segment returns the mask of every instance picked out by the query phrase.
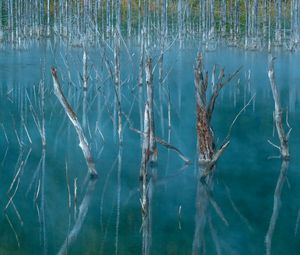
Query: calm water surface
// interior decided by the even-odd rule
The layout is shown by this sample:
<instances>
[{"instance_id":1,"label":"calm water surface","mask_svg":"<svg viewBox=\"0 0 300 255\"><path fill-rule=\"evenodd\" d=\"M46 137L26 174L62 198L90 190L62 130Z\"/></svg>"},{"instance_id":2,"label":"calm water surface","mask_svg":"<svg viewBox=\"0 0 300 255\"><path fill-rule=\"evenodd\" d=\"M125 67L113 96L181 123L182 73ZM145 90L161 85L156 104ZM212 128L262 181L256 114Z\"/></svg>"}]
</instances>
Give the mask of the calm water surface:
<instances>
[{"instance_id":1,"label":"calm water surface","mask_svg":"<svg viewBox=\"0 0 300 255\"><path fill-rule=\"evenodd\" d=\"M141 142L139 134L131 130L125 120L123 149L119 147L113 122L114 107L112 83L104 63L103 52L98 49L88 50L90 76L87 103L85 132L89 141L99 174L98 181L88 182L86 178L87 168L74 130L53 93L50 67L54 65L58 67L64 91L82 122L84 117L83 95L81 87L82 53L81 48L69 48L60 43L41 42L31 44L24 50L16 50L6 46L0 49L0 205L1 213L0 254L57 254L63 247L70 232L68 254L141 254L141 213L138 175L141 161ZM267 159L279 153L267 141L278 142L272 119L274 105L267 75L267 52L250 52L229 48L221 48L216 51L204 53L205 67L209 72L214 64L225 69L225 74L232 73L241 65L242 70L235 80L226 86L220 95L213 118L213 126L218 146L222 143L235 116L255 93L255 99L243 113L234 126L230 145L218 163L212 191L207 194L197 192L199 185L196 164L195 99L193 77L193 67L197 51L194 47L181 50L174 47L165 55L165 72L167 76L163 91L170 89L172 128L168 129L167 95L158 89L158 67L154 70L155 95L155 120L157 135L175 144L193 163L186 167L176 153L158 145L158 175L154 182L152 204L152 239L151 254L194 254L198 240L200 254L209 254L266 254L265 238L272 218L274 227L270 254L300 254L300 234L298 228L300 201L299 153L300 119L300 53L276 52L275 72L283 106L288 112L288 122L293 129L290 136L290 147L291 159L288 165L283 165L280 159ZM138 97L137 74L138 50L131 46L132 62L126 53L121 58L123 107L133 127L140 129L140 106L144 107L144 96ZM45 90L45 123L47 146L43 151L37 125L42 122L41 84L44 80ZM202 215L197 213L196 202L204 195L209 196L208 208ZM194 232L200 220L204 222L203 233ZM275 196L282 202L274 205L274 194L277 182L279 186ZM153 52L154 66L158 59L158 52Z\"/></svg>"}]
</instances>

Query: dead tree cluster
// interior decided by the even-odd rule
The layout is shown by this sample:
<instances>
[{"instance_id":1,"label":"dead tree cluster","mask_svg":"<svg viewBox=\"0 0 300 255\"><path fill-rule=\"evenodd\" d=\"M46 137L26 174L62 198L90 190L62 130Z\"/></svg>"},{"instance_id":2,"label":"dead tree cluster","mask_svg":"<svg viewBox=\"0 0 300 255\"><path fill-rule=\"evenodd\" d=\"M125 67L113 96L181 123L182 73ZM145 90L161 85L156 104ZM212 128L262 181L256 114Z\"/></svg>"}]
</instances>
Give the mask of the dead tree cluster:
<instances>
[{"instance_id":1,"label":"dead tree cluster","mask_svg":"<svg viewBox=\"0 0 300 255\"><path fill-rule=\"evenodd\" d=\"M184 0L172 1L127 0L129 1L111 0L104 1L94 0L85 1L59 0L48 0L44 2L36 0L28 1L7 0L0 2L0 16L5 22L0 22L0 41L4 38L13 43L15 47L21 47L26 39L33 38L48 37L54 35L62 36L70 44L79 45L82 37L88 38L91 43L98 37L110 39L114 37L115 27L121 28L129 39L135 36L140 40L142 31L147 31L146 40L148 45L163 33L165 38L177 35L180 47L184 45L185 39L200 38L204 46L208 48L220 39L224 39L231 45L240 46L249 49L269 49L274 46L282 46L286 49L293 50L299 45L300 37L299 0L293 0L285 1L281 0L267 1L250 0L220 1L211 0L189 1Z\"/></svg>"}]
</instances>

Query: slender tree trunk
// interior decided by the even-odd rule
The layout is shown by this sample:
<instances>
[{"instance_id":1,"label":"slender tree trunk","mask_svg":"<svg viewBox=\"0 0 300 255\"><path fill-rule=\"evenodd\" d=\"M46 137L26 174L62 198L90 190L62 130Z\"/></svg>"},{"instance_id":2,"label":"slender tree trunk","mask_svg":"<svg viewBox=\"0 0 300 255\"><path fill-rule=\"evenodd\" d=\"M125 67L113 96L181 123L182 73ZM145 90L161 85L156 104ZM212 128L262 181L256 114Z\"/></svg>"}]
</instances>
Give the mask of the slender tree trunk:
<instances>
[{"instance_id":1,"label":"slender tree trunk","mask_svg":"<svg viewBox=\"0 0 300 255\"><path fill-rule=\"evenodd\" d=\"M276 128L280 142L280 152L283 159L285 160L289 159L289 155L288 136L285 132L283 126L283 122L282 113L283 111L281 106L279 93L277 87L275 79L274 68L274 59L271 59L269 63L269 67L268 74L272 91L274 101L275 105L274 118L276 126Z\"/></svg>"},{"instance_id":2,"label":"slender tree trunk","mask_svg":"<svg viewBox=\"0 0 300 255\"><path fill-rule=\"evenodd\" d=\"M128 37L131 37L131 29L132 31L131 22L131 0L127 0L127 33Z\"/></svg>"},{"instance_id":3,"label":"slender tree trunk","mask_svg":"<svg viewBox=\"0 0 300 255\"><path fill-rule=\"evenodd\" d=\"M47 37L50 33L50 0L47 0Z\"/></svg>"},{"instance_id":4,"label":"slender tree trunk","mask_svg":"<svg viewBox=\"0 0 300 255\"><path fill-rule=\"evenodd\" d=\"M268 29L267 31L268 23L268 0L264 0L263 3L263 40L266 41L267 39L267 33Z\"/></svg>"},{"instance_id":5,"label":"slender tree trunk","mask_svg":"<svg viewBox=\"0 0 300 255\"><path fill-rule=\"evenodd\" d=\"M234 39L234 40L236 44L239 35L240 23L240 2L239 0L235 0L235 18Z\"/></svg>"},{"instance_id":6,"label":"slender tree trunk","mask_svg":"<svg viewBox=\"0 0 300 255\"><path fill-rule=\"evenodd\" d=\"M210 38L214 38L215 28L215 24L214 15L215 17L214 8L214 4L215 4L214 0L210 0Z\"/></svg>"},{"instance_id":7,"label":"slender tree trunk","mask_svg":"<svg viewBox=\"0 0 300 255\"><path fill-rule=\"evenodd\" d=\"M221 33L224 38L226 34L226 25L227 19L226 15L227 11L227 7L226 0L222 0L221 5Z\"/></svg>"},{"instance_id":8,"label":"slender tree trunk","mask_svg":"<svg viewBox=\"0 0 300 255\"><path fill-rule=\"evenodd\" d=\"M116 0L116 24L114 34L114 44L115 42L114 51L114 71L115 93L115 111L117 111L117 121L116 121L118 129L118 134L119 144L122 144L123 140L122 123L121 100L122 99L121 90L121 79L120 62L120 58L121 36L121 4L120 0Z\"/></svg>"},{"instance_id":9,"label":"slender tree trunk","mask_svg":"<svg viewBox=\"0 0 300 255\"><path fill-rule=\"evenodd\" d=\"M111 24L110 23L111 17L110 17L111 15L110 10L111 6L110 2L111 4L111 0L106 0L106 36L109 37L110 32L110 28Z\"/></svg>"},{"instance_id":10,"label":"slender tree trunk","mask_svg":"<svg viewBox=\"0 0 300 255\"><path fill-rule=\"evenodd\" d=\"M276 25L275 38L278 43L281 44L282 40L282 0L276 0Z\"/></svg>"},{"instance_id":11,"label":"slender tree trunk","mask_svg":"<svg viewBox=\"0 0 300 255\"><path fill-rule=\"evenodd\" d=\"M177 20L178 26L179 42L179 47L182 48L183 44L183 5L182 0L179 0L178 5L178 16Z\"/></svg>"},{"instance_id":12,"label":"slender tree trunk","mask_svg":"<svg viewBox=\"0 0 300 255\"><path fill-rule=\"evenodd\" d=\"M146 61L145 68L146 81L147 89L147 103L149 107L149 125L150 129L149 134L149 143L150 157L150 161L156 162L157 160L157 153L155 137L154 113L154 101L153 103L154 98L153 93L154 93L153 82L153 76L152 71L153 73L152 66L152 60L149 56Z\"/></svg>"}]
</instances>

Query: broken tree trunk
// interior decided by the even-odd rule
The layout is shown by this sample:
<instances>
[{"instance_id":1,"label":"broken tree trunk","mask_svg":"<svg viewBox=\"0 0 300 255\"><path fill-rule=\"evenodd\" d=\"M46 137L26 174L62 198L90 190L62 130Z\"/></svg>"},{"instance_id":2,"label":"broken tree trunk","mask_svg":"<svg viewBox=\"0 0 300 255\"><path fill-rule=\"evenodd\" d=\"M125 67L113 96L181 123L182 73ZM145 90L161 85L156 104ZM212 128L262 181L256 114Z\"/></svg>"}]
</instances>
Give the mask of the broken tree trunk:
<instances>
[{"instance_id":1,"label":"broken tree trunk","mask_svg":"<svg viewBox=\"0 0 300 255\"><path fill-rule=\"evenodd\" d=\"M203 167L202 177L205 177L211 173L217 161L224 151L229 144L230 140L226 139L223 145L218 149L215 149L214 138L213 132L211 126L211 120L215 105L215 103L220 91L225 85L227 83L233 79L239 71L240 67L234 74L228 76L228 78L223 81L224 77L224 69L221 69L219 75L218 80L213 87L213 92L209 102L207 106L208 72L203 72L203 64L202 55L199 53L197 57L196 64L194 72L194 82L196 93L196 116L197 138L198 160L198 164Z\"/></svg>"},{"instance_id":2,"label":"broken tree trunk","mask_svg":"<svg viewBox=\"0 0 300 255\"><path fill-rule=\"evenodd\" d=\"M98 176L93 158L90 150L89 145L85 136L83 130L75 112L73 110L71 106L64 95L62 90L60 84L57 73L57 70L53 67L52 66L51 71L53 80L54 92L59 101L63 107L68 117L72 123L75 129L78 136L80 142L79 145L82 151L85 158L90 176L94 178Z\"/></svg>"},{"instance_id":3,"label":"broken tree trunk","mask_svg":"<svg viewBox=\"0 0 300 255\"><path fill-rule=\"evenodd\" d=\"M269 62L269 66L268 75L270 82L271 87L274 101L275 105L274 115L274 119L277 131L278 137L280 141L280 147L278 147L280 151L281 155L282 158L286 160L289 159L289 154L288 139L291 128L288 132L288 134L286 134L283 127L282 116L282 112L283 112L281 107L280 98L275 79L274 68L274 62L275 58L271 58Z\"/></svg>"},{"instance_id":4,"label":"broken tree trunk","mask_svg":"<svg viewBox=\"0 0 300 255\"><path fill-rule=\"evenodd\" d=\"M202 66L202 55L198 54L195 70L194 69L195 80L194 78L196 93L196 99L197 129L197 143L199 156L198 157L198 163L205 161L210 161L214 153L213 146L213 136L208 119L207 111L206 106L206 93L208 85L208 73L203 73Z\"/></svg>"}]
</instances>

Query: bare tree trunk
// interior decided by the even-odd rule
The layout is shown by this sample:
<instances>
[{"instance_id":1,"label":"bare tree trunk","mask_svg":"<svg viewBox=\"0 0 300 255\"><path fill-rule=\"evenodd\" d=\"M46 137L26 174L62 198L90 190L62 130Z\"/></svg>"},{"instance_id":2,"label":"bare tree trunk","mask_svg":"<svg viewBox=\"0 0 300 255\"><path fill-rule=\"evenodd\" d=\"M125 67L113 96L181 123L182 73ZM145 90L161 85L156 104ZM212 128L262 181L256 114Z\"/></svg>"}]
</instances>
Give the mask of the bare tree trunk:
<instances>
[{"instance_id":1,"label":"bare tree trunk","mask_svg":"<svg viewBox=\"0 0 300 255\"><path fill-rule=\"evenodd\" d=\"M148 255L150 252L151 238L150 225L151 215L149 215L149 208L150 204L148 192L149 192L149 178L148 167L150 156L150 115L148 101L145 106L144 119L144 127L142 149L142 156L140 172L141 188L140 187L141 193L141 201L142 223L142 254Z\"/></svg>"},{"instance_id":2,"label":"bare tree trunk","mask_svg":"<svg viewBox=\"0 0 300 255\"><path fill-rule=\"evenodd\" d=\"M143 135L142 154L142 158L140 171L141 187L141 197L142 219L142 238L143 242L142 247L142 255L149 255L151 247L152 239L152 198L154 182L156 175L157 153L155 131L154 123L153 104L153 86L152 61L149 56L146 62L145 69L147 88L147 101L145 106L144 119L144 130Z\"/></svg>"},{"instance_id":3,"label":"bare tree trunk","mask_svg":"<svg viewBox=\"0 0 300 255\"><path fill-rule=\"evenodd\" d=\"M268 11L269 9L268 16L268 50L270 53L271 49L271 8L270 10L271 6L271 2L268 1Z\"/></svg>"},{"instance_id":4,"label":"bare tree trunk","mask_svg":"<svg viewBox=\"0 0 300 255\"><path fill-rule=\"evenodd\" d=\"M209 36L211 39L214 38L215 34L214 36L215 32L215 24L214 15L215 17L214 8L214 0L210 0L210 36Z\"/></svg>"},{"instance_id":5,"label":"bare tree trunk","mask_svg":"<svg viewBox=\"0 0 300 255\"><path fill-rule=\"evenodd\" d=\"M256 40L258 36L258 25L259 27L258 20L258 0L254 0L253 7L253 35L255 39Z\"/></svg>"},{"instance_id":6,"label":"bare tree trunk","mask_svg":"<svg viewBox=\"0 0 300 255\"><path fill-rule=\"evenodd\" d=\"M239 69L231 75L228 76L227 80L224 80L224 69L221 69L219 75L218 80L213 88L213 92L210 99L209 103L207 105L206 96L207 98L208 76L208 72L203 72L203 63L202 56L199 52L198 54L194 71L194 82L196 94L196 120L197 142L198 164L203 167L203 172L202 177L206 178L207 176L211 174L214 167L217 161L229 144L229 138L224 142L219 149L215 150L214 138L211 126L211 121L213 113L216 100L222 88L229 82L239 73L240 69Z\"/></svg>"},{"instance_id":7,"label":"bare tree trunk","mask_svg":"<svg viewBox=\"0 0 300 255\"><path fill-rule=\"evenodd\" d=\"M267 35L268 19L268 0L264 0L263 3L263 40L266 41L267 39Z\"/></svg>"},{"instance_id":8,"label":"bare tree trunk","mask_svg":"<svg viewBox=\"0 0 300 255\"><path fill-rule=\"evenodd\" d=\"M297 43L298 45L299 39L299 34L298 36L299 28L299 8L299 1L297 0L292 0L291 5L291 33L292 47L294 47Z\"/></svg>"},{"instance_id":9,"label":"bare tree trunk","mask_svg":"<svg viewBox=\"0 0 300 255\"><path fill-rule=\"evenodd\" d=\"M58 77L56 69L52 67L51 69L52 75L53 80L54 92L59 101L64 109L65 112L72 123L78 136L80 142L79 145L82 151L86 161L88 167L88 171L91 177L94 178L98 176L93 158L86 138L80 123L79 122L76 114L72 109L70 105L64 95L61 88Z\"/></svg>"},{"instance_id":10,"label":"bare tree trunk","mask_svg":"<svg viewBox=\"0 0 300 255\"><path fill-rule=\"evenodd\" d=\"M127 33L128 37L131 37L131 29L132 31L131 22L131 0L128 0L127 3Z\"/></svg>"},{"instance_id":11,"label":"bare tree trunk","mask_svg":"<svg viewBox=\"0 0 300 255\"><path fill-rule=\"evenodd\" d=\"M281 44L282 40L282 0L276 0L276 23L275 38L278 43Z\"/></svg>"},{"instance_id":12,"label":"bare tree trunk","mask_svg":"<svg viewBox=\"0 0 300 255\"><path fill-rule=\"evenodd\" d=\"M246 0L245 4L246 12L245 10L246 16L246 20L245 37L245 48L248 48L249 44L249 39L251 31L251 27L250 16L251 10L250 5L251 7L250 2L250 0Z\"/></svg>"},{"instance_id":13,"label":"bare tree trunk","mask_svg":"<svg viewBox=\"0 0 300 255\"><path fill-rule=\"evenodd\" d=\"M145 50L145 38L144 36L145 32L143 29L141 32L140 50L140 57L139 64L138 81L138 85L141 86L143 85L143 80L144 66Z\"/></svg>"},{"instance_id":14,"label":"bare tree trunk","mask_svg":"<svg viewBox=\"0 0 300 255\"><path fill-rule=\"evenodd\" d=\"M178 26L179 42L179 47L182 48L183 44L183 5L182 0L179 0L178 5L178 16L177 20Z\"/></svg>"},{"instance_id":15,"label":"bare tree trunk","mask_svg":"<svg viewBox=\"0 0 300 255\"><path fill-rule=\"evenodd\" d=\"M221 33L224 38L226 34L226 27L227 17L226 15L227 11L227 7L226 0L222 0L221 5Z\"/></svg>"},{"instance_id":16,"label":"bare tree trunk","mask_svg":"<svg viewBox=\"0 0 300 255\"><path fill-rule=\"evenodd\" d=\"M213 150L213 135L209 123L207 116L206 105L206 93L208 85L208 73L203 73L202 66L202 56L200 53L197 58L196 66L194 72L195 79L194 80L196 92L196 98L197 128L197 133L198 159L198 163L205 161L211 161L214 151Z\"/></svg>"},{"instance_id":17,"label":"bare tree trunk","mask_svg":"<svg viewBox=\"0 0 300 255\"><path fill-rule=\"evenodd\" d=\"M121 96L122 98L121 91L121 83L120 62L120 58L121 32L121 4L120 0L116 0L116 25L115 38L114 57L115 77L116 97L115 97L117 113L118 117L117 124L118 122L118 133L119 143L122 144L123 142L122 120L121 103Z\"/></svg>"},{"instance_id":18,"label":"bare tree trunk","mask_svg":"<svg viewBox=\"0 0 300 255\"><path fill-rule=\"evenodd\" d=\"M154 111L153 106L154 108L153 99L154 99L153 94L154 90L153 85L152 62L152 60L149 56L146 61L145 70L146 77L147 93L147 103L149 107L149 129L150 127L149 134L149 141L150 157L150 161L152 162L156 162L157 160L157 152L155 136L154 114Z\"/></svg>"},{"instance_id":19,"label":"bare tree trunk","mask_svg":"<svg viewBox=\"0 0 300 255\"><path fill-rule=\"evenodd\" d=\"M275 105L274 118L276 126L278 137L280 141L280 151L282 158L286 160L289 159L289 154L288 139L290 130L286 136L286 134L283 127L282 112L279 93L277 89L276 80L275 82L274 65L274 58L270 58L268 74L269 79L272 91L274 101Z\"/></svg>"},{"instance_id":20,"label":"bare tree trunk","mask_svg":"<svg viewBox=\"0 0 300 255\"><path fill-rule=\"evenodd\" d=\"M142 29L141 18L141 0L138 0L138 39L141 40L141 36L142 32L141 27Z\"/></svg>"},{"instance_id":21,"label":"bare tree trunk","mask_svg":"<svg viewBox=\"0 0 300 255\"><path fill-rule=\"evenodd\" d=\"M111 0L106 0L106 36L109 37L110 33L111 24L110 23L111 18L110 15L111 17L110 8L111 8L110 3Z\"/></svg>"},{"instance_id":22,"label":"bare tree trunk","mask_svg":"<svg viewBox=\"0 0 300 255\"><path fill-rule=\"evenodd\" d=\"M235 18L234 35L234 40L236 44L237 42L240 30L240 2L239 0L235 0Z\"/></svg>"}]
</instances>

